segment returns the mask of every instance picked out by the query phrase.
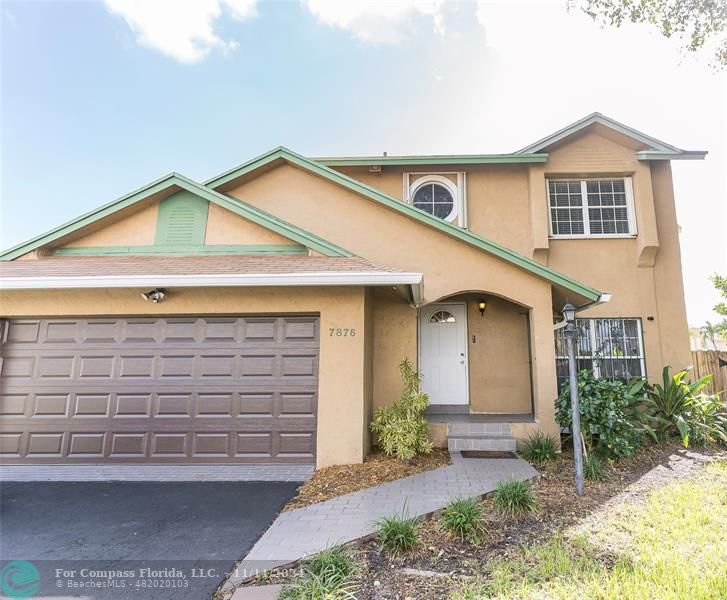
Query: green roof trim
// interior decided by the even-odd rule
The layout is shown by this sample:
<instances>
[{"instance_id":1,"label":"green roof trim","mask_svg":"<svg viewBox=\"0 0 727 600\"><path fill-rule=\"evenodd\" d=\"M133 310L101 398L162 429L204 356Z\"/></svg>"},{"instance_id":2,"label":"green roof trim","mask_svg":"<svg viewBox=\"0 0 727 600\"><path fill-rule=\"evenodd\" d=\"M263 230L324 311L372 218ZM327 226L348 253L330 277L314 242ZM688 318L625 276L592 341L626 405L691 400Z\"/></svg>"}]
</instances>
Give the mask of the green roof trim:
<instances>
[{"instance_id":1,"label":"green roof trim","mask_svg":"<svg viewBox=\"0 0 727 600\"><path fill-rule=\"evenodd\" d=\"M238 215L320 253L326 256L338 257L343 256L354 256L350 252L294 225L267 213L236 198L234 199L219 193L177 173L171 173L141 188L38 236L0 253L0 260L11 260L55 241L149 197L173 187L190 192L201 198L225 208Z\"/></svg>"},{"instance_id":2,"label":"green roof trim","mask_svg":"<svg viewBox=\"0 0 727 600\"><path fill-rule=\"evenodd\" d=\"M547 162L548 155L543 153L534 154L499 154L477 155L434 155L412 156L371 156L349 157L328 157L312 158L316 162L330 167L345 166L391 165L400 166L441 165L461 165L543 163Z\"/></svg>"},{"instance_id":3,"label":"green roof trim","mask_svg":"<svg viewBox=\"0 0 727 600\"><path fill-rule=\"evenodd\" d=\"M597 123L609 128L649 146L649 151L639 151L635 153L638 160L691 159L703 159L706 155L707 151L689 151L678 148L641 132L606 116L598 112L594 112L563 128L521 149L515 153L527 156L543 151L547 147L572 135L593 124Z\"/></svg>"},{"instance_id":4,"label":"green roof trim","mask_svg":"<svg viewBox=\"0 0 727 600\"><path fill-rule=\"evenodd\" d=\"M380 203L398 212L428 225L464 242L583 296L591 301L597 301L601 296L601 292L563 274L559 273L536 261L478 235L442 220L345 175L283 147L278 147L237 167L227 171L207 181L206 186L217 188L272 162L281 159Z\"/></svg>"}]
</instances>

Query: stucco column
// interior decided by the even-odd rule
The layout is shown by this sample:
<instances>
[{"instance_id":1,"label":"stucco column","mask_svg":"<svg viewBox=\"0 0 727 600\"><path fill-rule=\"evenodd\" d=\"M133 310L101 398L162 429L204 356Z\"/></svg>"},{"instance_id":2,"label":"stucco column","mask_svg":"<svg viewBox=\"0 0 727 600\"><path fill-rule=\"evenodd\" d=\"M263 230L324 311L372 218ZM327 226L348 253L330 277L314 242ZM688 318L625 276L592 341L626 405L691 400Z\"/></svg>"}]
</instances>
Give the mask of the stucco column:
<instances>
[{"instance_id":1,"label":"stucco column","mask_svg":"<svg viewBox=\"0 0 727 600\"><path fill-rule=\"evenodd\" d=\"M550 289L530 312L532 360L535 415L538 422L538 429L546 433L554 435L558 440L560 429L555 420L555 411L554 402L558 394L556 377L554 336Z\"/></svg>"},{"instance_id":2,"label":"stucco column","mask_svg":"<svg viewBox=\"0 0 727 600\"><path fill-rule=\"evenodd\" d=\"M338 464L361 463L365 455L368 436L364 433L368 427L367 419L366 392L369 386L366 380L366 346L365 292L362 287L339 296L339 302L321 311L317 447L317 468ZM348 328L348 335L343 334Z\"/></svg>"}]
</instances>

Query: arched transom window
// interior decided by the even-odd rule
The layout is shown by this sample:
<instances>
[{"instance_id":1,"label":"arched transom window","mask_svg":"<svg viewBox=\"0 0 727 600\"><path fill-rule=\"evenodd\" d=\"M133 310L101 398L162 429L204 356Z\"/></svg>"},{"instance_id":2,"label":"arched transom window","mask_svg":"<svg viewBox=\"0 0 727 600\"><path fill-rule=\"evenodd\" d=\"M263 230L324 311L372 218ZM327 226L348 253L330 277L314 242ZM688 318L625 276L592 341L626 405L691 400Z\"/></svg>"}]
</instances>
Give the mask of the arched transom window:
<instances>
[{"instance_id":1,"label":"arched transom window","mask_svg":"<svg viewBox=\"0 0 727 600\"><path fill-rule=\"evenodd\" d=\"M455 323L456 321L455 317L451 313L447 311L436 311L430 318L430 323Z\"/></svg>"}]
</instances>

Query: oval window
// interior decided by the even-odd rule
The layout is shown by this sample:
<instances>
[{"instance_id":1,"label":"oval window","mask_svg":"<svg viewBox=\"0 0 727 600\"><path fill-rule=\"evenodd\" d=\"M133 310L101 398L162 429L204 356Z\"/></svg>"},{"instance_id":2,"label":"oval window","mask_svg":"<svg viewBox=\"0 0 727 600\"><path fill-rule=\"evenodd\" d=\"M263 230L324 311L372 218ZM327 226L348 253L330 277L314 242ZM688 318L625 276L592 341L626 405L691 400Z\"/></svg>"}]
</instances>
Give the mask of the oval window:
<instances>
[{"instance_id":1,"label":"oval window","mask_svg":"<svg viewBox=\"0 0 727 600\"><path fill-rule=\"evenodd\" d=\"M444 184L429 182L417 187L412 198L412 204L417 208L442 219L447 219L455 212L455 200L451 191Z\"/></svg>"},{"instance_id":2,"label":"oval window","mask_svg":"<svg viewBox=\"0 0 727 600\"><path fill-rule=\"evenodd\" d=\"M447 311L436 311L430 318L430 323L455 323L456 321L455 317L451 313Z\"/></svg>"}]
</instances>

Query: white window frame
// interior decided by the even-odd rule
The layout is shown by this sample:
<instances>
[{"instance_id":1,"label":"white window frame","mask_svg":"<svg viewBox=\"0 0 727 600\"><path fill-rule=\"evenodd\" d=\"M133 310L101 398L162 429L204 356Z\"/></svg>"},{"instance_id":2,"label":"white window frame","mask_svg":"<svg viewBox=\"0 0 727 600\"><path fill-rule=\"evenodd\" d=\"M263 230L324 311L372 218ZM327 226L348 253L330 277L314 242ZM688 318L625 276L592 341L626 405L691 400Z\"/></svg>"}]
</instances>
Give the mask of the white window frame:
<instances>
[{"instance_id":1,"label":"white window frame","mask_svg":"<svg viewBox=\"0 0 727 600\"><path fill-rule=\"evenodd\" d=\"M405 172L403 184L403 197L405 202L412 205L414 195L419 188L427 184L435 183L440 184L447 188L452 195L454 202L452 212L443 220L457 224L461 227L466 228L466 174L463 172L439 172L435 173L427 172ZM456 183L445 175L455 175L457 179Z\"/></svg>"},{"instance_id":2,"label":"white window frame","mask_svg":"<svg viewBox=\"0 0 727 600\"><path fill-rule=\"evenodd\" d=\"M636 321L638 335L639 349L639 356L627 355L618 358L626 360L639 360L641 370L643 377L647 376L645 357L645 347L643 335L642 320L637 317L601 317L597 318L591 318L577 319L577 321L588 321L589 325L588 329L591 353L586 355L579 352L580 344L576 344L576 359L588 360L592 360L592 370L596 378L601 378L601 367L599 360L611 360L615 357L601 357L599 359L595 353L598 347L595 322L606 320ZM567 360L567 355L560 355L556 354L556 360Z\"/></svg>"},{"instance_id":3,"label":"white window frame","mask_svg":"<svg viewBox=\"0 0 727 600\"><path fill-rule=\"evenodd\" d=\"M556 239L597 239L632 238L637 236L637 228L634 201L632 177L591 177L582 179L573 177L546 177L546 194L548 206L548 215L549 237ZM598 181L612 181L615 180L623 180L624 184L629 231L628 233L598 234L591 234L588 207L587 182ZM552 209L549 182L564 181L580 181L582 204L581 208L584 230L584 234L557 234L553 232Z\"/></svg>"}]
</instances>

